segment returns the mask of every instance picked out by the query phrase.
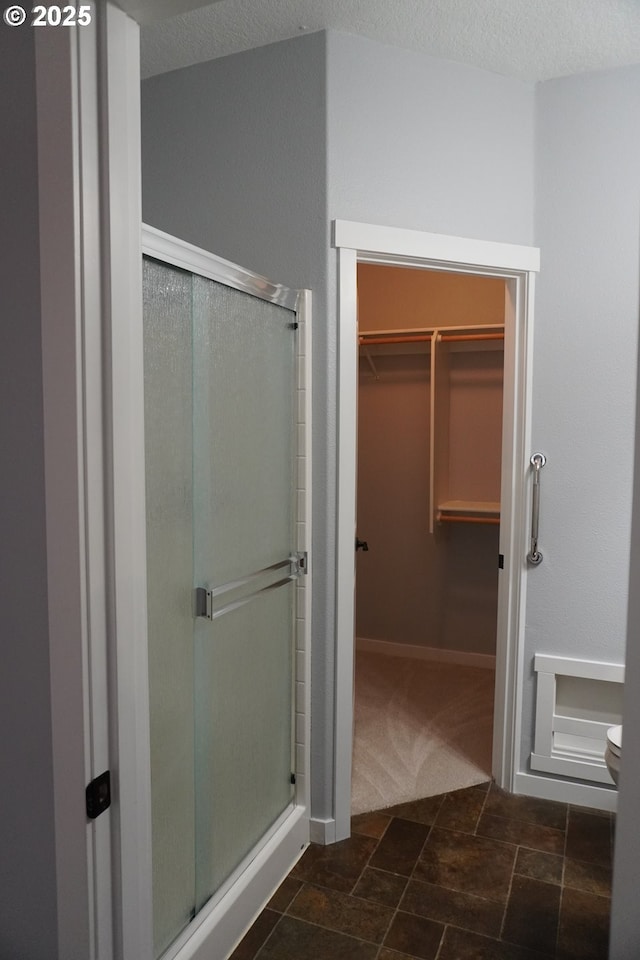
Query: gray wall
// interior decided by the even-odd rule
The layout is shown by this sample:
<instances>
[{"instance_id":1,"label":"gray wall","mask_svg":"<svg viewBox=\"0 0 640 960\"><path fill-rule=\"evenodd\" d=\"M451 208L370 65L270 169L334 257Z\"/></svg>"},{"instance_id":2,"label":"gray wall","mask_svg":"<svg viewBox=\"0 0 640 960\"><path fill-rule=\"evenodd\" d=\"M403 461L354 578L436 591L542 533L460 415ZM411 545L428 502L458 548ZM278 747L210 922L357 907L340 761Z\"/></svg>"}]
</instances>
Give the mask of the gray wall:
<instances>
[{"instance_id":1,"label":"gray wall","mask_svg":"<svg viewBox=\"0 0 640 960\"><path fill-rule=\"evenodd\" d=\"M349 219L488 240L528 244L533 240L533 86L456 63L435 59L351 35L328 33L328 179L330 218Z\"/></svg>"},{"instance_id":2,"label":"gray wall","mask_svg":"<svg viewBox=\"0 0 640 960\"><path fill-rule=\"evenodd\" d=\"M325 269L326 207L324 34L317 33L154 77L142 83L143 221L293 287L311 283L320 288Z\"/></svg>"},{"instance_id":3,"label":"gray wall","mask_svg":"<svg viewBox=\"0 0 640 960\"><path fill-rule=\"evenodd\" d=\"M0 157L1 221L4 234L0 271L3 313L0 358L0 449L3 453L0 474L0 608L2 617L0 683L0 765L2 780L0 807L0 956L18 960L54 960L58 956L57 941L52 754L50 705L44 478L42 364L39 284L38 189L34 30L8 28L0 23L0 87L8 93L0 101L0 125L3 141Z\"/></svg>"},{"instance_id":4,"label":"gray wall","mask_svg":"<svg viewBox=\"0 0 640 960\"><path fill-rule=\"evenodd\" d=\"M542 652L624 663L625 651L635 411L637 333L639 312L640 200L640 66L546 82L538 87L536 123L536 243L541 249L541 271L536 291L532 443L546 454L540 536L544 563L528 575L525 668L529 677L533 653ZM530 751L533 687L529 678L524 708L522 763L525 767Z\"/></svg>"}]
</instances>

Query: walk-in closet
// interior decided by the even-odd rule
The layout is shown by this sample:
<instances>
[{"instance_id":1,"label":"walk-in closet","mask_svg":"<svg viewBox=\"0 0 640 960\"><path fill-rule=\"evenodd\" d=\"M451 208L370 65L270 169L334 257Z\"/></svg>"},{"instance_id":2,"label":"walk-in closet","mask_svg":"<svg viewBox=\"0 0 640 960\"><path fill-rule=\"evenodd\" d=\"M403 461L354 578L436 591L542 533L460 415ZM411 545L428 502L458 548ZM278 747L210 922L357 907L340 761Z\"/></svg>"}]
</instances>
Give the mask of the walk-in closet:
<instances>
[{"instance_id":1,"label":"walk-in closet","mask_svg":"<svg viewBox=\"0 0 640 960\"><path fill-rule=\"evenodd\" d=\"M499 278L363 263L358 265L358 337L359 341L355 728L351 809L356 813L472 785L490 778L497 618L504 356L505 282Z\"/></svg>"}]
</instances>

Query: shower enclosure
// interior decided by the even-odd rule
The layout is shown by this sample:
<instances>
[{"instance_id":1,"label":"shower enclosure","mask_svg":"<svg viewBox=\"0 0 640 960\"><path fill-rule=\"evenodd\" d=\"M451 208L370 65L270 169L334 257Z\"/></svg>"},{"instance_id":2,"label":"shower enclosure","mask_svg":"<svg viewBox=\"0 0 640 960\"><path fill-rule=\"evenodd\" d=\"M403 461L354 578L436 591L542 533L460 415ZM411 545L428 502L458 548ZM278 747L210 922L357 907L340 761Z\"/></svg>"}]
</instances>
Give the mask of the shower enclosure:
<instances>
[{"instance_id":1,"label":"shower enclosure","mask_svg":"<svg viewBox=\"0 0 640 960\"><path fill-rule=\"evenodd\" d=\"M154 956L175 955L181 936L206 904L218 902L296 805L294 689L296 682L296 618L307 556L300 550L297 477L300 338L299 295L155 231L146 231L167 254L143 257L143 282L148 629Z\"/></svg>"}]
</instances>

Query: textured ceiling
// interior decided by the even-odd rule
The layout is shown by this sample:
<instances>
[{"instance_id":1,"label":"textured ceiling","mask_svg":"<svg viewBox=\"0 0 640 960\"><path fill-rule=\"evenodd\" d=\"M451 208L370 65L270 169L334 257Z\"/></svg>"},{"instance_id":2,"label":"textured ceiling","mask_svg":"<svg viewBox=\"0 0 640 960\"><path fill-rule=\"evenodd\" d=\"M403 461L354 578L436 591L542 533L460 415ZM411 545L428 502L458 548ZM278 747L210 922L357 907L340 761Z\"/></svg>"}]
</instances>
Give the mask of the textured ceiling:
<instances>
[{"instance_id":1,"label":"textured ceiling","mask_svg":"<svg viewBox=\"0 0 640 960\"><path fill-rule=\"evenodd\" d=\"M212 5L141 27L142 76L146 77L324 28L361 35L388 44L471 65L531 82L593 70L640 63L640 0L220 0ZM194 7L194 0L182 0L188 6Z\"/></svg>"}]
</instances>

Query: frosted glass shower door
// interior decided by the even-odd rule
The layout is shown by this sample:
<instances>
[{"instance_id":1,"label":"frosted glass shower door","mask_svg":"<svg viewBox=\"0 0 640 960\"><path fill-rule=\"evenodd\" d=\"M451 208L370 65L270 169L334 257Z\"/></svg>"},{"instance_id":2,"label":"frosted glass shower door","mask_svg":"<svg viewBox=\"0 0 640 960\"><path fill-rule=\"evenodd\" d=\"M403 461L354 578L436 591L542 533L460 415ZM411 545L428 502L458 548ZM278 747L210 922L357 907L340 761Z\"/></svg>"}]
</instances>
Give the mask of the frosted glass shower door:
<instances>
[{"instance_id":1,"label":"frosted glass shower door","mask_svg":"<svg viewBox=\"0 0 640 960\"><path fill-rule=\"evenodd\" d=\"M158 956L193 919L195 903L195 837L193 651L193 492L192 469L193 416L192 395L192 274L146 257L143 262L144 370L148 657L149 677L153 915L154 957Z\"/></svg>"},{"instance_id":2,"label":"frosted glass shower door","mask_svg":"<svg viewBox=\"0 0 640 960\"><path fill-rule=\"evenodd\" d=\"M154 956L159 957L233 874L293 803L293 721L295 593L299 567L295 554L296 374L296 313L293 309L186 269L145 256L143 263L148 645L150 712Z\"/></svg>"},{"instance_id":3,"label":"frosted glass shower door","mask_svg":"<svg viewBox=\"0 0 640 960\"><path fill-rule=\"evenodd\" d=\"M197 584L208 592L208 615L195 619L195 673L196 899L198 908L210 898L292 801L292 731L294 620L294 477L295 315L290 310L204 278L194 276L193 297L194 391L194 571Z\"/></svg>"}]
</instances>

